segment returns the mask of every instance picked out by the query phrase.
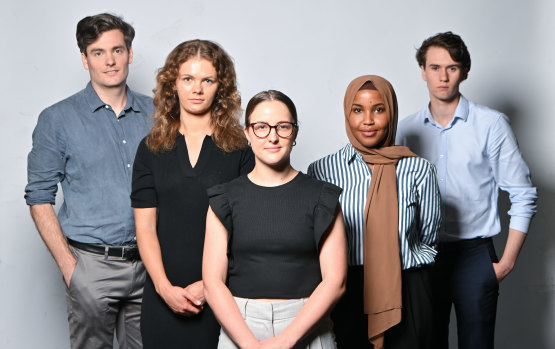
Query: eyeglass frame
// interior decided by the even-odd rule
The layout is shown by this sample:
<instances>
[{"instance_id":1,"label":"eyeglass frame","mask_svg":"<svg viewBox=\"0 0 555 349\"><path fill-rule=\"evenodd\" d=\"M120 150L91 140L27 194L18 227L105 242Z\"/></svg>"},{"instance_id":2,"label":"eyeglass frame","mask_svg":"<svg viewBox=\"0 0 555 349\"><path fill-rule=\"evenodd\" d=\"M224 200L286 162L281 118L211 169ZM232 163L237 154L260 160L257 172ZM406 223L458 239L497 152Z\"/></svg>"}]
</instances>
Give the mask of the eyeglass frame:
<instances>
[{"instance_id":1,"label":"eyeglass frame","mask_svg":"<svg viewBox=\"0 0 555 349\"><path fill-rule=\"evenodd\" d=\"M271 125L265 122L257 122L249 123L249 127L251 127L255 136L260 139L263 139L268 137L274 128L278 137L286 139L291 137L293 135L294 131L298 126L298 124L293 122L281 121L273 125ZM262 136L257 135L254 129L254 125L256 125L257 124L264 124L268 126L269 127L269 131L268 132L265 136L260 137ZM291 133L287 136L282 136L280 135L277 127L283 124L289 124L292 126Z\"/></svg>"}]
</instances>

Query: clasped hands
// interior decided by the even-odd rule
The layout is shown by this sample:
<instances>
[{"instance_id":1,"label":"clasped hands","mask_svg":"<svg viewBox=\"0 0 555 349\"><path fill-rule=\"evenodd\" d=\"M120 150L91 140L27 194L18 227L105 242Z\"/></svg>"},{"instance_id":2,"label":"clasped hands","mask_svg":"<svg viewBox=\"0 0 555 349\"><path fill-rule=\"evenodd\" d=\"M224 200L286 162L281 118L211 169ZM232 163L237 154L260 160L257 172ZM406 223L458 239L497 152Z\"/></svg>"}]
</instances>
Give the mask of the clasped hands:
<instances>
[{"instance_id":1,"label":"clasped hands","mask_svg":"<svg viewBox=\"0 0 555 349\"><path fill-rule=\"evenodd\" d=\"M196 315L203 310L205 302L203 282L202 281L198 281L191 284L186 287L182 287L170 285L159 291L159 293L166 303L172 310L174 313L188 317Z\"/></svg>"}]
</instances>

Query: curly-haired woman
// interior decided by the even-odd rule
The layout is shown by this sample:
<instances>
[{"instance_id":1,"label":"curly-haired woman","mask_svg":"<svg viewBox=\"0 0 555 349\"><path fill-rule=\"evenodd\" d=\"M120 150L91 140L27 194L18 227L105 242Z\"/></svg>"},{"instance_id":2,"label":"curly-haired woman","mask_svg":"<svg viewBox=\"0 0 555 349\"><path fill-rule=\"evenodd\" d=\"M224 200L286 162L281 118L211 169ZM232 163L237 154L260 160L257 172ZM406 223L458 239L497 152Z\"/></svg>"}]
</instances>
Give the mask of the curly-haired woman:
<instances>
[{"instance_id":1,"label":"curly-haired woman","mask_svg":"<svg viewBox=\"0 0 555 349\"><path fill-rule=\"evenodd\" d=\"M240 102L234 66L230 58L222 48L210 41L193 40L181 43L168 56L164 66L158 72L154 98L156 110L154 127L138 148L133 170L132 205L135 209L137 240L142 259L149 274L144 289L141 322L141 329L144 347L171 348L176 347L213 348L217 346L219 327L214 315L205 303L201 269L208 198L205 189L251 171L254 165L254 158L239 124Z\"/></svg>"}]
</instances>

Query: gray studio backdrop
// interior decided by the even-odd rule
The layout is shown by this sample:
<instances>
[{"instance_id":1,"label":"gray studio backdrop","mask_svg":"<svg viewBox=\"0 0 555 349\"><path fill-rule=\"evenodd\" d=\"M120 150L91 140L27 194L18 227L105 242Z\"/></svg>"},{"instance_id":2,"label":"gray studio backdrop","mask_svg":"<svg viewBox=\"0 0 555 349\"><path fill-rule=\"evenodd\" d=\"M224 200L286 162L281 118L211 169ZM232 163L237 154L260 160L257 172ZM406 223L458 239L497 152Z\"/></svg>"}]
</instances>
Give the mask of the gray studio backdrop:
<instances>
[{"instance_id":1,"label":"gray studio backdrop","mask_svg":"<svg viewBox=\"0 0 555 349\"><path fill-rule=\"evenodd\" d=\"M151 95L156 72L172 48L182 41L195 38L209 39L220 43L234 59L244 106L253 94L264 89L279 89L291 96L299 109L300 133L293 155L294 166L304 172L310 162L337 149L346 143L342 106L344 90L351 79L361 74L376 74L389 78L397 92L402 118L427 104L427 91L414 58L415 49L426 37L441 31L451 30L461 35L468 45L473 61L468 81L462 83L462 91L469 99L505 112L509 117L540 194L540 210L532 224L528 238L514 271L501 285L496 338L497 348L555 348L555 252L553 235L555 194L554 128L552 118L555 45L554 4L551 0L461 1L444 0L388 1L193 1L161 0L150 2L97 0L88 2L5 0L0 3L0 82L1 115L0 253L0 348L65 348L69 346L64 291L61 275L35 229L23 199L23 190L26 183L26 157L31 147L31 134L41 110L85 87L89 74L83 69L75 41L75 25L83 16L107 11L122 15L135 26L134 59L130 72L129 85L140 92ZM505 234L497 239L498 252L502 252L508 219L503 219ZM507 198L502 196L502 211L507 212Z\"/></svg>"}]
</instances>

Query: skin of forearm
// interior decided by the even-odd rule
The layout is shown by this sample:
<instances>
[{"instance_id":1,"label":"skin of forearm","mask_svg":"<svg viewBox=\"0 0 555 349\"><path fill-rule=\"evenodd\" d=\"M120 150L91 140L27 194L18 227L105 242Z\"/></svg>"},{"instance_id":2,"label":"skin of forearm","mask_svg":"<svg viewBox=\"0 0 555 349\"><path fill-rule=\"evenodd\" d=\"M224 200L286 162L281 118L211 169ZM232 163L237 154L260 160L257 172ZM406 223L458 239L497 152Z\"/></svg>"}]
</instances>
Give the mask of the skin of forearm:
<instances>
[{"instance_id":1,"label":"skin of forearm","mask_svg":"<svg viewBox=\"0 0 555 349\"><path fill-rule=\"evenodd\" d=\"M231 293L224 283L219 280L204 280L205 290L205 297L223 328L240 348L248 348L253 346L259 342L246 324L235 302Z\"/></svg>"},{"instance_id":2,"label":"skin of forearm","mask_svg":"<svg viewBox=\"0 0 555 349\"><path fill-rule=\"evenodd\" d=\"M163 266L160 246L156 231L156 208L148 208L144 209L135 209L134 212L136 224L136 235L138 247L140 252L141 258L146 268L158 294L160 294L164 289L172 286L167 277Z\"/></svg>"},{"instance_id":3,"label":"skin of forearm","mask_svg":"<svg viewBox=\"0 0 555 349\"><path fill-rule=\"evenodd\" d=\"M43 204L39 205L34 205L30 206L30 213L40 235L56 262L66 281L66 285L68 283L76 263L76 259L69 248L67 241L63 234L61 227L51 204Z\"/></svg>"},{"instance_id":4,"label":"skin of forearm","mask_svg":"<svg viewBox=\"0 0 555 349\"><path fill-rule=\"evenodd\" d=\"M513 269L521 249L523 245L526 238L526 234L522 232L515 229L509 228L509 233L505 247L502 257L498 263L494 263L494 267L498 281L501 282Z\"/></svg>"},{"instance_id":5,"label":"skin of forearm","mask_svg":"<svg viewBox=\"0 0 555 349\"><path fill-rule=\"evenodd\" d=\"M299 313L292 322L281 334L283 338L288 338L294 341L293 345L303 338L306 334L310 332L320 319L325 316L342 296L345 290L345 282L339 278L330 278L330 280L323 280L313 292Z\"/></svg>"}]
</instances>

